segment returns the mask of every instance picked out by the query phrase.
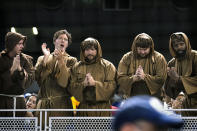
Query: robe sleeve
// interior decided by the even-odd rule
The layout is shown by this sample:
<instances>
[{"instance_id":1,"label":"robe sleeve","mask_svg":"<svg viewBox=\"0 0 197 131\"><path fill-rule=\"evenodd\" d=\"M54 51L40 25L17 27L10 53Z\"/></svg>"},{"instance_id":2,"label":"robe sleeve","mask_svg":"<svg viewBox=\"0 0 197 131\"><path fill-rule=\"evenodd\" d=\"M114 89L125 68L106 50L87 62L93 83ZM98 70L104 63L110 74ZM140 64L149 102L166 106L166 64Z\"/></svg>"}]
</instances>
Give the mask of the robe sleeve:
<instances>
[{"instance_id":1,"label":"robe sleeve","mask_svg":"<svg viewBox=\"0 0 197 131\"><path fill-rule=\"evenodd\" d=\"M68 87L68 90L71 95L75 97L78 101L82 102L83 100L83 91L85 87L83 84L83 82L85 78L85 74L80 74L77 70L77 65L79 64L77 64L71 68L70 71L70 75L71 75L70 79L70 83Z\"/></svg>"},{"instance_id":2,"label":"robe sleeve","mask_svg":"<svg viewBox=\"0 0 197 131\"><path fill-rule=\"evenodd\" d=\"M43 62L44 56L40 56L37 61L36 65L35 66L35 78L39 85L40 86L41 86L43 82L51 72L52 71L46 68L46 64Z\"/></svg>"},{"instance_id":3,"label":"robe sleeve","mask_svg":"<svg viewBox=\"0 0 197 131\"><path fill-rule=\"evenodd\" d=\"M104 68L106 68L105 71L106 71L105 73L105 77L104 82L99 81L95 81L96 83L95 89L96 93L96 101L109 101L109 100L112 96L116 88L116 68L110 63Z\"/></svg>"},{"instance_id":4,"label":"robe sleeve","mask_svg":"<svg viewBox=\"0 0 197 131\"><path fill-rule=\"evenodd\" d=\"M154 64L156 65L154 65L155 67L155 73L154 75L146 74L145 75L145 81L152 95L153 94L157 93L158 90L161 90L164 83L166 79L167 75L167 63L165 59L162 55L160 55L154 60L156 60Z\"/></svg>"},{"instance_id":5,"label":"robe sleeve","mask_svg":"<svg viewBox=\"0 0 197 131\"><path fill-rule=\"evenodd\" d=\"M30 87L30 86L33 82L35 79L35 70L33 66L33 58L32 57L28 57L26 62L23 68L22 69L23 73L27 74L25 76L24 83L24 87L25 89L29 87Z\"/></svg>"},{"instance_id":6,"label":"robe sleeve","mask_svg":"<svg viewBox=\"0 0 197 131\"><path fill-rule=\"evenodd\" d=\"M164 85L164 88L166 95L170 97L171 98L176 99L176 98L181 91L182 91L179 87L177 82L176 82L168 76L167 77L167 78ZM175 65L175 59L174 58L168 62L168 67L174 67ZM180 80L180 85L182 83Z\"/></svg>"},{"instance_id":7,"label":"robe sleeve","mask_svg":"<svg viewBox=\"0 0 197 131\"><path fill-rule=\"evenodd\" d=\"M118 93L119 92L121 94L125 94L130 95L131 86L133 82L133 78L132 74L128 74L128 71L130 67L130 59L131 59L127 54L123 56L118 66L118 75L117 79L119 87Z\"/></svg>"},{"instance_id":8,"label":"robe sleeve","mask_svg":"<svg viewBox=\"0 0 197 131\"><path fill-rule=\"evenodd\" d=\"M60 66L59 63L57 63L55 75L55 77L57 81L57 82L61 87L66 88L69 82L70 76L70 68L77 62L76 58L73 58L69 60L68 58L67 63L66 61L65 65Z\"/></svg>"},{"instance_id":9,"label":"robe sleeve","mask_svg":"<svg viewBox=\"0 0 197 131\"><path fill-rule=\"evenodd\" d=\"M180 76L180 78L182 82L184 87L187 94L190 94L197 93L197 53L195 53L192 59L193 60L192 65L192 74L189 76Z\"/></svg>"}]
</instances>

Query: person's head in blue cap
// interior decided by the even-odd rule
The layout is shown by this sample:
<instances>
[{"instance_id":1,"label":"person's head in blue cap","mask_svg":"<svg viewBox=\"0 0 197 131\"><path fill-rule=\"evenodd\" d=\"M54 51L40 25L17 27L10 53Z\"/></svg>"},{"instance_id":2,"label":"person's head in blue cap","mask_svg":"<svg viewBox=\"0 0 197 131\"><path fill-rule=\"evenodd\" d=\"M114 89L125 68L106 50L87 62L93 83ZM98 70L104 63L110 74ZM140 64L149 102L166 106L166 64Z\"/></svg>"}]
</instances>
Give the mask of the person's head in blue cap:
<instances>
[{"instance_id":1,"label":"person's head in blue cap","mask_svg":"<svg viewBox=\"0 0 197 131\"><path fill-rule=\"evenodd\" d=\"M183 125L183 121L180 116L177 115L172 112L168 112L164 110L163 105L160 100L154 97L143 95L138 95L140 96L135 96L126 100L120 107L115 116L115 118L113 122L113 127L115 130L124 131L155 131L162 130L162 131L169 128L179 128Z\"/></svg>"}]
</instances>

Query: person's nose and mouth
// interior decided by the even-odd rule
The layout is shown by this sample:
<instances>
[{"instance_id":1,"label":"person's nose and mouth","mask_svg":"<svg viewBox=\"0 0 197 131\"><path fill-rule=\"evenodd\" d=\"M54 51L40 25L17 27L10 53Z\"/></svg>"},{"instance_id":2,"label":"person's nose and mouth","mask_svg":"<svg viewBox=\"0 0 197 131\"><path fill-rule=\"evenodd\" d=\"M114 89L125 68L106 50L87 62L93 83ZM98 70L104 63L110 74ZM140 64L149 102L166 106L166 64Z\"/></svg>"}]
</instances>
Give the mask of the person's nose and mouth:
<instances>
[{"instance_id":1,"label":"person's nose and mouth","mask_svg":"<svg viewBox=\"0 0 197 131\"><path fill-rule=\"evenodd\" d=\"M93 59L94 56L92 54L88 54L87 56L89 59Z\"/></svg>"},{"instance_id":2,"label":"person's nose and mouth","mask_svg":"<svg viewBox=\"0 0 197 131\"><path fill-rule=\"evenodd\" d=\"M177 49L177 52L180 54L184 53L185 49L181 48L183 47L179 45Z\"/></svg>"},{"instance_id":3,"label":"person's nose and mouth","mask_svg":"<svg viewBox=\"0 0 197 131\"><path fill-rule=\"evenodd\" d=\"M147 53L143 50L141 50L141 56L145 56L146 54Z\"/></svg>"}]
</instances>

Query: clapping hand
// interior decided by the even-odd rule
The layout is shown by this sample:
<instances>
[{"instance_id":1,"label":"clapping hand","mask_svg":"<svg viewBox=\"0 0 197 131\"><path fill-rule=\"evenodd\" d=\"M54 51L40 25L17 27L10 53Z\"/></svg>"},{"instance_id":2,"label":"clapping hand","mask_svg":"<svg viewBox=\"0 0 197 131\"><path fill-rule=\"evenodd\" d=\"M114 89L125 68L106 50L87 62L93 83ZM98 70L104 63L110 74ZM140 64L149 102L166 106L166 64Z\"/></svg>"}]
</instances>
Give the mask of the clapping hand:
<instances>
[{"instance_id":1,"label":"clapping hand","mask_svg":"<svg viewBox=\"0 0 197 131\"><path fill-rule=\"evenodd\" d=\"M63 52L61 50L55 49L54 53L57 58L58 62L60 66L60 67L64 65L65 65L66 62L64 61L65 59L64 60ZM66 58L66 60L67 60L67 59Z\"/></svg>"},{"instance_id":2,"label":"clapping hand","mask_svg":"<svg viewBox=\"0 0 197 131\"><path fill-rule=\"evenodd\" d=\"M42 53L43 51L44 56L49 56L50 54L50 49L45 47L47 47L47 44L45 43L43 43L41 47L42 49Z\"/></svg>"},{"instance_id":3,"label":"clapping hand","mask_svg":"<svg viewBox=\"0 0 197 131\"><path fill-rule=\"evenodd\" d=\"M44 55L44 62L46 65L46 62L50 54L50 50L51 49L47 48L47 44L45 43L43 43L41 47L42 49L42 51Z\"/></svg>"}]
</instances>

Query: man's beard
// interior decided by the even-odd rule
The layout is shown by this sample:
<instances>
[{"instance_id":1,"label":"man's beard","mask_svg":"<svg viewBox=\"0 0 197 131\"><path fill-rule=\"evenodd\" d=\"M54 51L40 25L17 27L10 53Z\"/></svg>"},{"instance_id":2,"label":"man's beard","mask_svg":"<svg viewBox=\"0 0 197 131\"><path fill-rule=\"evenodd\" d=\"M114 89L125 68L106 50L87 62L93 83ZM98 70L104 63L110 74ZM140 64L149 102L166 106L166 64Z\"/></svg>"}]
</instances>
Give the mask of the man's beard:
<instances>
[{"instance_id":1,"label":"man's beard","mask_svg":"<svg viewBox=\"0 0 197 131\"><path fill-rule=\"evenodd\" d=\"M85 57L85 61L88 63L94 63L96 60L96 56L90 55L93 56L93 59L89 59L88 56Z\"/></svg>"},{"instance_id":2,"label":"man's beard","mask_svg":"<svg viewBox=\"0 0 197 131\"><path fill-rule=\"evenodd\" d=\"M186 52L186 50L180 50L176 51L176 57L179 58L183 58L185 56Z\"/></svg>"}]
</instances>

